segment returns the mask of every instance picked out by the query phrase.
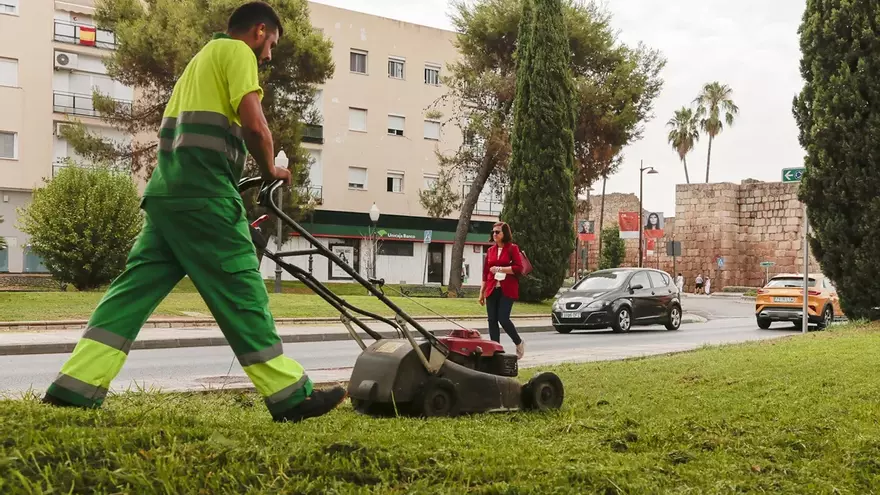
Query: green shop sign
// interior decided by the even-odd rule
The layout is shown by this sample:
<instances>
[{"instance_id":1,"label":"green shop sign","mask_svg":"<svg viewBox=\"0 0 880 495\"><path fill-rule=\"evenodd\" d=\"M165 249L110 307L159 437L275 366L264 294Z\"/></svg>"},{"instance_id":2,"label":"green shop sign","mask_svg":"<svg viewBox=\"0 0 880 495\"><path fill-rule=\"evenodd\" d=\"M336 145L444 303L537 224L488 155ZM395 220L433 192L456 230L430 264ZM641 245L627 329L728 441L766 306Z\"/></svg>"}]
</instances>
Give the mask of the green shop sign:
<instances>
[{"instance_id":1,"label":"green shop sign","mask_svg":"<svg viewBox=\"0 0 880 495\"><path fill-rule=\"evenodd\" d=\"M368 227L330 224L317 224L303 223L302 226L312 235L324 237L352 237L365 238L369 237ZM424 242L425 230L395 229L378 229L375 234L381 239L399 241ZM433 230L431 242L454 242L455 232L452 232ZM469 233L465 241L470 244L490 244L488 234Z\"/></svg>"}]
</instances>

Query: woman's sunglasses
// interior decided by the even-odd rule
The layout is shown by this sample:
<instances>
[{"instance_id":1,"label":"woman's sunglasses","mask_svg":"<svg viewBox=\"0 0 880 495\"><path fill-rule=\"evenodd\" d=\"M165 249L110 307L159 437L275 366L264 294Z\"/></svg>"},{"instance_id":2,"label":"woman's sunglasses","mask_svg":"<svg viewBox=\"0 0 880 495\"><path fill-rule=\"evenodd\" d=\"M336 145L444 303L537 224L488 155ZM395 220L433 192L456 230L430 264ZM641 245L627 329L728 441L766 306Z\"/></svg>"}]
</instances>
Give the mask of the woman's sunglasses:
<instances>
[{"instance_id":1,"label":"woman's sunglasses","mask_svg":"<svg viewBox=\"0 0 880 495\"><path fill-rule=\"evenodd\" d=\"M493 230L492 233L493 235L497 235L502 234L502 231L498 230Z\"/></svg>"}]
</instances>

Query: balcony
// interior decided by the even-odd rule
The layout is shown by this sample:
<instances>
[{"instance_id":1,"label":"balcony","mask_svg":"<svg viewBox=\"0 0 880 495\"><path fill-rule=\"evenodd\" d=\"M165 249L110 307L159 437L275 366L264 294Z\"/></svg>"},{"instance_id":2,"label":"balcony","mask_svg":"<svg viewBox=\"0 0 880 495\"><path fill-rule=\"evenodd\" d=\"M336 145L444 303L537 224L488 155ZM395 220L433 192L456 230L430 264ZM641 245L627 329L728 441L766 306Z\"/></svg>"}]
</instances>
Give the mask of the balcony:
<instances>
[{"instance_id":1,"label":"balcony","mask_svg":"<svg viewBox=\"0 0 880 495\"><path fill-rule=\"evenodd\" d=\"M54 20L54 40L63 43L95 47L105 49L114 50L117 46L115 33L111 31L96 28L92 26L85 26L61 20ZM82 36L83 32L82 28L86 28L86 30L95 29L94 40L86 33L85 37Z\"/></svg>"},{"instance_id":2,"label":"balcony","mask_svg":"<svg viewBox=\"0 0 880 495\"><path fill-rule=\"evenodd\" d=\"M323 125L305 124L303 130L302 141L305 142L319 144L324 144L323 131Z\"/></svg>"},{"instance_id":3,"label":"balcony","mask_svg":"<svg viewBox=\"0 0 880 495\"><path fill-rule=\"evenodd\" d=\"M94 166L82 165L69 165L62 161L55 161L52 165L52 178L54 179L61 170L70 166L79 166L87 168L94 168ZM122 161L111 167L111 169L118 172L130 174L131 172L131 164L126 161Z\"/></svg>"},{"instance_id":4,"label":"balcony","mask_svg":"<svg viewBox=\"0 0 880 495\"><path fill-rule=\"evenodd\" d=\"M102 115L98 111L94 109L92 95L55 91L53 93L53 111L59 113L100 118ZM118 99L113 100L125 104L130 112L132 102Z\"/></svg>"},{"instance_id":5,"label":"balcony","mask_svg":"<svg viewBox=\"0 0 880 495\"><path fill-rule=\"evenodd\" d=\"M495 193L491 191L487 193L485 190L480 195L474 209L473 214L480 215L498 216L501 214L503 207L503 198L499 199ZM461 195L462 199L466 197L470 189L470 184L466 184L462 189Z\"/></svg>"},{"instance_id":6,"label":"balcony","mask_svg":"<svg viewBox=\"0 0 880 495\"><path fill-rule=\"evenodd\" d=\"M315 200L316 203L320 205L323 204L322 190L322 186L311 186L305 187L299 187L299 193L303 195L307 195Z\"/></svg>"}]
</instances>

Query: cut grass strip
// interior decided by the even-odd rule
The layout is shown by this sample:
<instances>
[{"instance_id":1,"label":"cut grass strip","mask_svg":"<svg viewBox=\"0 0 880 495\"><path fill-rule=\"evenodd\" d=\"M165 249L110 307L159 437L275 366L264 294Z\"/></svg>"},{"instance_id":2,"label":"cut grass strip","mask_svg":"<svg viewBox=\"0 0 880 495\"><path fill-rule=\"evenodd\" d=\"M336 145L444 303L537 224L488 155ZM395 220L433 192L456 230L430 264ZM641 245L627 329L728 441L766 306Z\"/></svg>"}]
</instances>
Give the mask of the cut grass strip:
<instances>
[{"instance_id":1,"label":"cut grass strip","mask_svg":"<svg viewBox=\"0 0 880 495\"><path fill-rule=\"evenodd\" d=\"M817 333L659 357L556 367L567 389L564 410L547 414L529 413L480 415L455 419L375 419L355 414L347 403L327 417L297 425L272 424L259 398L250 393L184 394L131 393L111 396L100 411L74 411L50 408L31 400L0 401L0 493L80 492L95 493L646 493L874 493L880 490L880 379L880 327L851 325Z\"/></svg>"}]
</instances>

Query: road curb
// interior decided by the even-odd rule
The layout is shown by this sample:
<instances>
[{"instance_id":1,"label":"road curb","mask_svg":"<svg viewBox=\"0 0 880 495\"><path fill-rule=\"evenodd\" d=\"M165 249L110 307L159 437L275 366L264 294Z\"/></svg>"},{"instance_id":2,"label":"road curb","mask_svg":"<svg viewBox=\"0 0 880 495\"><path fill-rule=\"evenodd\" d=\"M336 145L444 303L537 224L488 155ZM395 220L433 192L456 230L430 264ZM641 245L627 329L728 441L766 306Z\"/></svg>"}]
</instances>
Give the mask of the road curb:
<instances>
[{"instance_id":1,"label":"road curb","mask_svg":"<svg viewBox=\"0 0 880 495\"><path fill-rule=\"evenodd\" d=\"M166 349L201 347L228 346L228 341L223 337L202 337L196 336L188 337L184 335L177 338L151 339L136 340L130 349L135 350ZM62 342L64 343L0 344L0 356L30 355L39 354L64 354L71 353L76 346L76 342ZM293 334L280 334L282 342L287 344L351 340L351 336L347 332L341 331L334 332ZM555 332L553 324L523 325L519 324L517 328L519 333ZM695 314L685 314L682 318L682 324L705 323L708 319ZM393 331L377 331L384 338L397 338L398 334ZM444 334L452 329L428 330L433 335ZM371 339L366 333L359 332L360 336L367 341ZM486 329L479 329L485 335ZM522 318L517 316L514 320Z\"/></svg>"},{"instance_id":2,"label":"road curb","mask_svg":"<svg viewBox=\"0 0 880 495\"><path fill-rule=\"evenodd\" d=\"M136 340L131 347L132 350L168 349L180 348L225 346L229 345L225 337L181 337L183 338L152 339ZM65 354L74 351L76 343L69 342L65 343L48 343L0 345L0 356L46 354ZM283 343L292 343L329 342L347 340L352 340L350 335L346 332L328 332L324 333L292 334L280 334ZM518 333L524 333L548 332L555 330L551 325L539 325L535 326L518 326ZM393 331L377 331L384 338L398 338L398 334ZM444 334L451 330L428 330L433 335ZM368 341L372 338L368 335L359 331L359 336Z\"/></svg>"},{"instance_id":3,"label":"road curb","mask_svg":"<svg viewBox=\"0 0 880 495\"><path fill-rule=\"evenodd\" d=\"M57 320L55 321L31 321L9 322L0 321L0 333L7 332L43 330L85 330L89 320ZM147 321L142 328L177 328L182 327L189 328L218 327L216 321L212 318L155 318ZM301 318L275 318L276 326L292 326L319 323L340 323L340 317L305 317ZM421 321L442 321L447 319L464 321L485 320L485 315L457 315L445 317L430 315L432 316L413 316L414 319ZM548 318L548 314L513 314L512 319L525 319Z\"/></svg>"}]
</instances>

